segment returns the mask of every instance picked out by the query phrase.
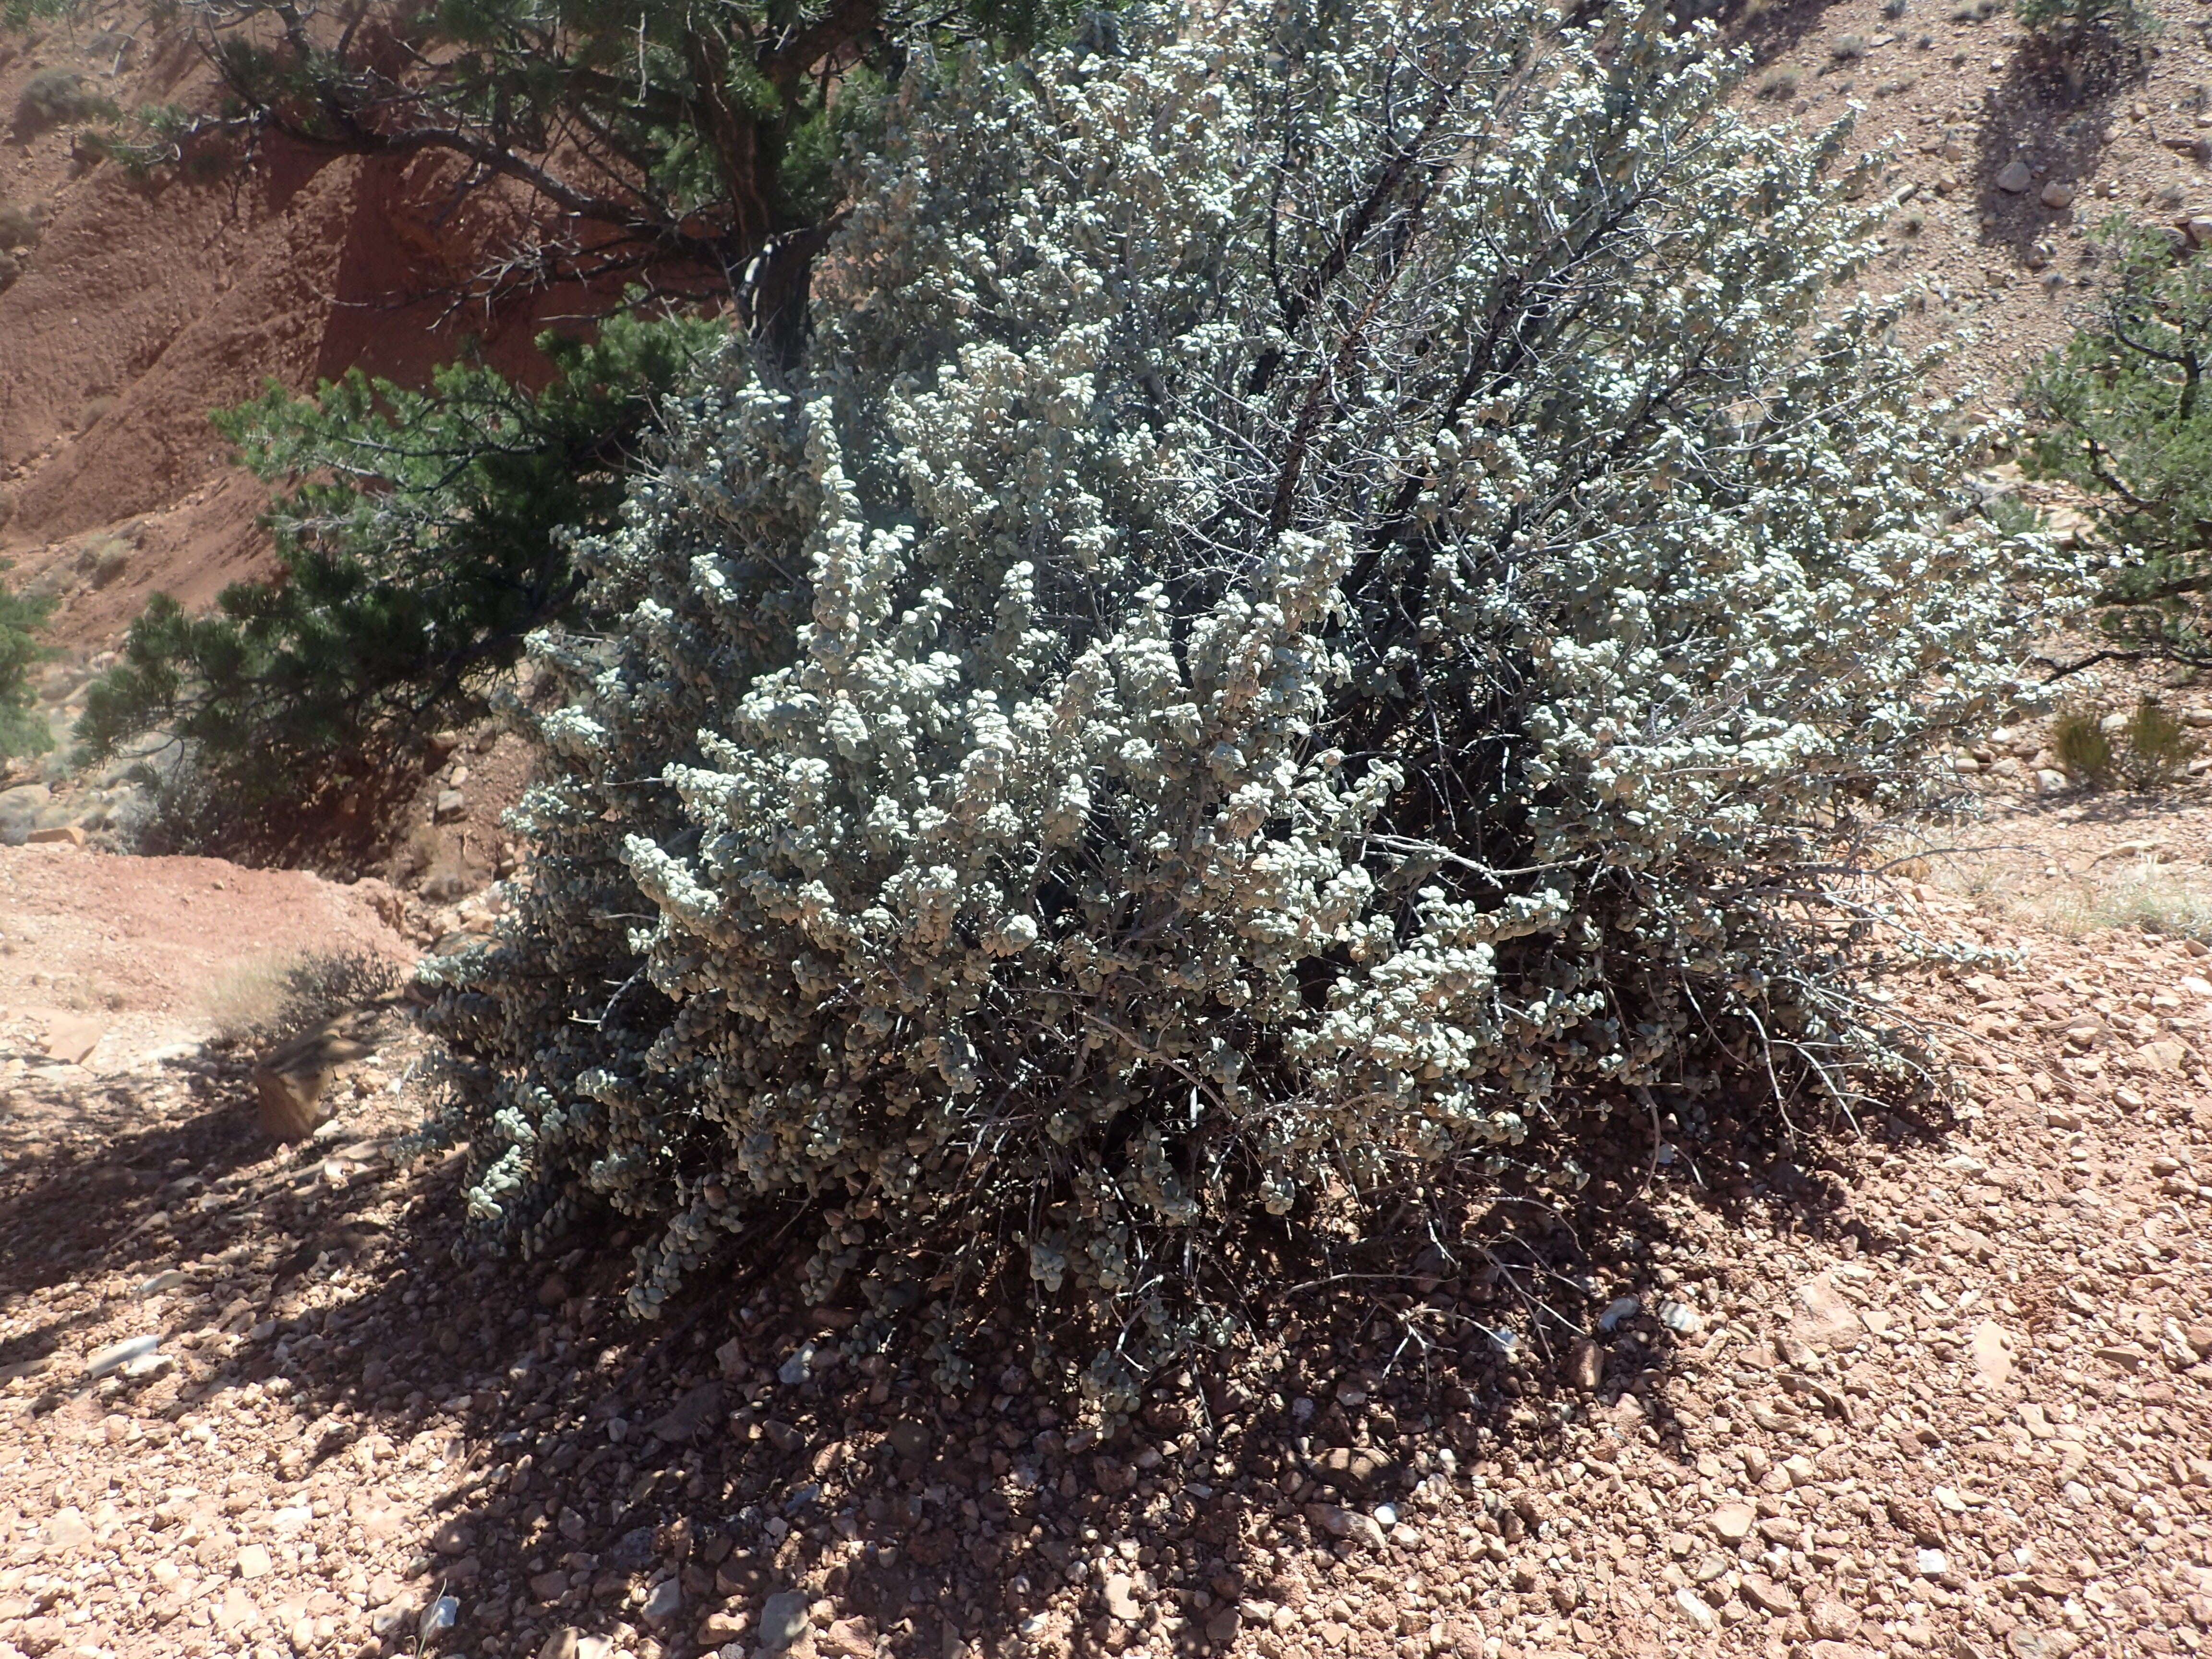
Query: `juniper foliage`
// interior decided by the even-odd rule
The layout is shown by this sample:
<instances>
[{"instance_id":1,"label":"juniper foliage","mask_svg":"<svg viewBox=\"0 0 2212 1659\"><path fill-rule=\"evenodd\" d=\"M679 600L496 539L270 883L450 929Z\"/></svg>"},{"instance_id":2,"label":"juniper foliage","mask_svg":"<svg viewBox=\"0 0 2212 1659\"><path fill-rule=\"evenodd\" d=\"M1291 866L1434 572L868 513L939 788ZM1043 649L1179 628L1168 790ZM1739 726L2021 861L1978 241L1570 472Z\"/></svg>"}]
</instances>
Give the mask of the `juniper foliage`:
<instances>
[{"instance_id":1,"label":"juniper foliage","mask_svg":"<svg viewBox=\"0 0 2212 1659\"><path fill-rule=\"evenodd\" d=\"M2027 404L2041 427L2026 459L2037 476L2069 481L2087 493L2098 530L2116 556L2101 587L2099 619L2116 647L2198 665L2212 664L2206 596L2212 592L2212 395L2202 384L2212 364L2212 264L2194 252L2178 250L2161 234L2116 221L2100 234L2113 270L2097 314L2045 362L2028 381Z\"/></svg>"},{"instance_id":2,"label":"juniper foliage","mask_svg":"<svg viewBox=\"0 0 2212 1659\"><path fill-rule=\"evenodd\" d=\"M621 315L588 342L549 333L538 343L554 369L550 384L534 391L477 363L447 364L421 392L354 372L302 398L272 383L262 398L216 418L258 474L285 490L270 515L283 580L233 583L204 615L158 594L131 627L117 665L90 687L76 734L86 758L107 758L149 733L166 734L192 757L164 781L164 838L183 845L218 845L378 779L429 729L478 716L487 687L519 659L529 632L564 616L582 586L570 563L568 537L614 524L628 468L659 397L724 331L714 322Z\"/></svg>"},{"instance_id":3,"label":"juniper foliage","mask_svg":"<svg viewBox=\"0 0 2212 1659\"><path fill-rule=\"evenodd\" d=\"M51 727L38 708L29 680L32 669L54 653L40 636L57 603L52 595L21 592L0 581L0 761L40 755L54 746ZM9 562L0 560L0 574L9 568Z\"/></svg>"},{"instance_id":4,"label":"juniper foliage","mask_svg":"<svg viewBox=\"0 0 2212 1659\"><path fill-rule=\"evenodd\" d=\"M1856 990L1853 825L1922 788L1934 748L2002 697L2036 601L1954 489L1972 441L1889 337L1890 310L1837 294L1872 247L1840 130L1812 146L1729 111L1735 66L1621 11L1581 27L1523 0L1302 9L1232 0L1199 16L1131 20L1127 53L970 54L906 84L818 278L813 343L788 374L733 349L633 489L623 530L585 550L606 631L547 631L534 647L571 696L537 724L546 775L520 815L538 848L531 886L494 945L436 965L450 1100L438 1133L470 1143L471 1219L487 1237L541 1249L587 1204L647 1224L629 1305L647 1316L730 1241L803 1214L817 1231L804 1292L865 1299L856 1343L918 1332L957 1386L963 1330L987 1288L1028 1287L1041 1376L1074 1359L1097 1408L1123 1410L1153 1367L1231 1331L1255 1231L1364 1219L1510 1158L1561 1174L1560 1122L1650 1091L1855 1091L1885 1061L1878 1013Z\"/></svg>"}]
</instances>

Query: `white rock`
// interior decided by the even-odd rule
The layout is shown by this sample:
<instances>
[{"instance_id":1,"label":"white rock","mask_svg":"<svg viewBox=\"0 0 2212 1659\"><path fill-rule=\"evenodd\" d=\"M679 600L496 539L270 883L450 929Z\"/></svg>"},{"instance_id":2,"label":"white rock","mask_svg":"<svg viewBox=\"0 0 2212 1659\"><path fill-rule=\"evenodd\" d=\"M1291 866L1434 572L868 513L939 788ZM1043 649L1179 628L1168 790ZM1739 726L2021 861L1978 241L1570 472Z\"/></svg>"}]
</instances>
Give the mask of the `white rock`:
<instances>
[{"instance_id":1,"label":"white rock","mask_svg":"<svg viewBox=\"0 0 2212 1659\"><path fill-rule=\"evenodd\" d=\"M763 1606L757 1630L764 1648L777 1652L792 1645L809 1629L811 1617L810 1600L803 1590L784 1590L769 1597Z\"/></svg>"},{"instance_id":2,"label":"white rock","mask_svg":"<svg viewBox=\"0 0 2212 1659\"><path fill-rule=\"evenodd\" d=\"M815 1344L810 1340L803 1343L783 1361L778 1370L779 1381L786 1386L797 1387L811 1379L817 1351Z\"/></svg>"},{"instance_id":3,"label":"white rock","mask_svg":"<svg viewBox=\"0 0 2212 1659\"><path fill-rule=\"evenodd\" d=\"M641 1608L641 1616L648 1625L657 1626L665 1624L679 1613L684 1601L683 1587L678 1578L669 1577L653 1586Z\"/></svg>"},{"instance_id":4,"label":"white rock","mask_svg":"<svg viewBox=\"0 0 2212 1659\"><path fill-rule=\"evenodd\" d=\"M1700 1632L1711 1632L1716 1628L1716 1620L1711 1607L1694 1591L1686 1587L1674 1590L1674 1600L1679 1608Z\"/></svg>"},{"instance_id":5,"label":"white rock","mask_svg":"<svg viewBox=\"0 0 2212 1659\"><path fill-rule=\"evenodd\" d=\"M1626 1320L1632 1318L1641 1311L1642 1304L1636 1296L1623 1296L1612 1302L1600 1315L1597 1323L1601 1332L1610 1333Z\"/></svg>"},{"instance_id":6,"label":"white rock","mask_svg":"<svg viewBox=\"0 0 2212 1659\"><path fill-rule=\"evenodd\" d=\"M423 1640L457 1626L460 1605L458 1598L445 1595L434 1600L425 1608L418 1622L418 1634Z\"/></svg>"},{"instance_id":7,"label":"white rock","mask_svg":"<svg viewBox=\"0 0 2212 1659\"><path fill-rule=\"evenodd\" d=\"M1948 1570L1948 1559L1944 1551L1939 1548L1923 1547L1917 1551L1916 1565L1917 1572L1923 1577L1932 1578L1941 1577Z\"/></svg>"},{"instance_id":8,"label":"white rock","mask_svg":"<svg viewBox=\"0 0 2212 1659\"><path fill-rule=\"evenodd\" d=\"M1105 1581L1103 1593L1107 1610L1110 1617L1122 1623L1135 1623L1142 1618L1143 1609L1135 1598L1133 1583L1127 1574L1110 1575Z\"/></svg>"},{"instance_id":9,"label":"white rock","mask_svg":"<svg viewBox=\"0 0 2212 1659\"><path fill-rule=\"evenodd\" d=\"M120 1370L132 1361L154 1352L160 1344L159 1333L150 1333L123 1340L96 1351L87 1358L85 1369L87 1376L92 1378L101 1377Z\"/></svg>"},{"instance_id":10,"label":"white rock","mask_svg":"<svg viewBox=\"0 0 2212 1659\"><path fill-rule=\"evenodd\" d=\"M46 1523L43 1531L47 1547L58 1551L70 1551L80 1548L94 1541L94 1531L77 1508L70 1506L58 1510Z\"/></svg>"},{"instance_id":11,"label":"white rock","mask_svg":"<svg viewBox=\"0 0 2212 1659\"><path fill-rule=\"evenodd\" d=\"M1703 1329L1704 1322L1699 1315L1686 1304L1677 1302L1668 1302L1662 1304L1658 1316L1660 1322L1668 1329L1680 1335L1694 1335Z\"/></svg>"}]
</instances>

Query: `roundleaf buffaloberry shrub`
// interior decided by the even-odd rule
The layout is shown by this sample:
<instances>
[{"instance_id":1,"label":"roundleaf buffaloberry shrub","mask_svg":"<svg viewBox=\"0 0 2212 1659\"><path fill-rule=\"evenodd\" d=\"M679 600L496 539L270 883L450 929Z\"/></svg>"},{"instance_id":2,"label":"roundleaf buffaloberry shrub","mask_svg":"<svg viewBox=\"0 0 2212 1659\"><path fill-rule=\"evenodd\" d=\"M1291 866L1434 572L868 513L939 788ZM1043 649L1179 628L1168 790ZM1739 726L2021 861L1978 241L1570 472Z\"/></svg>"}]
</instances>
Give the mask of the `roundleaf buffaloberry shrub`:
<instances>
[{"instance_id":1,"label":"roundleaf buffaloberry shrub","mask_svg":"<svg viewBox=\"0 0 2212 1659\"><path fill-rule=\"evenodd\" d=\"M1150 1368L1231 1331L1248 1239L1323 1213L1373 1216L1488 1159L1544 1163L1554 1125L1647 1090L1858 1088L1883 1053L1853 986L1846 847L1869 805L1908 801L1945 733L2005 694L2029 602L1987 528L1946 507L1965 444L1873 305L1838 297L1863 253L1847 167L1728 112L1730 66L1620 18L1577 31L1516 0L1420 9L1354 4L1323 24L1240 0L1109 53L972 56L905 88L817 278L813 340L787 379L738 353L674 415L663 462L634 486L624 529L585 551L611 632L540 635L573 699L538 724L550 774L522 812L538 848L532 887L495 945L433 968L452 1059L445 1133L471 1144L472 1216L490 1235L541 1248L588 1201L651 1223L630 1302L647 1316L718 1250L803 1214L821 1228L804 1290L866 1298L860 1341L904 1325L932 1342L948 1386L983 1290L1029 1283L1044 1364L1073 1345L1094 1404L1123 1410Z\"/></svg>"}]
</instances>

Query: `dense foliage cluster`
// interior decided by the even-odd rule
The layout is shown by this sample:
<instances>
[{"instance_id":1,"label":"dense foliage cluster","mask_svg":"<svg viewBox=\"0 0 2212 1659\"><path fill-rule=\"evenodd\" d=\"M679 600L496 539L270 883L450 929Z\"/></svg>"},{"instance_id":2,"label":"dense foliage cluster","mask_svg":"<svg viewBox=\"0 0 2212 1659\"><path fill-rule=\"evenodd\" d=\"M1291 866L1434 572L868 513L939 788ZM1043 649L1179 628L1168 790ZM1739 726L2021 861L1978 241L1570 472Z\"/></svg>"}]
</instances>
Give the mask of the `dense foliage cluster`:
<instances>
[{"instance_id":1,"label":"dense foliage cluster","mask_svg":"<svg viewBox=\"0 0 2212 1659\"><path fill-rule=\"evenodd\" d=\"M40 635L56 604L52 595L21 593L0 582L0 761L43 753L54 746L50 726L37 708L29 681L31 669L52 653ZM9 568L8 562L0 561L0 574Z\"/></svg>"},{"instance_id":2,"label":"dense foliage cluster","mask_svg":"<svg viewBox=\"0 0 2212 1659\"><path fill-rule=\"evenodd\" d=\"M1838 295L1866 249L1837 134L1815 148L1729 112L1729 66L1616 15L1577 27L1522 0L1302 10L1236 0L1109 52L973 55L908 84L818 279L814 342L789 373L732 349L634 489L623 530L585 550L607 632L549 632L537 649L572 696L538 725L550 775L524 811L538 850L532 889L494 946L442 964L453 1134L471 1143L473 1217L490 1234L536 1248L588 1202L651 1223L631 1300L646 1315L731 1237L804 1213L819 1228L806 1290L865 1297L864 1341L902 1321L937 1339L948 1380L976 1289L1009 1269L1091 1346L1085 1389L1107 1407L1180 1346L1221 1334L1250 1231L1402 1200L1483 1159L1545 1162L1560 1116L1656 1091L1674 1102L1738 1083L1848 1091L1880 1053L1850 981L1847 858L1855 821L1914 792L1933 748L2005 692L2021 624L2001 544L1949 503L1966 444L1872 303Z\"/></svg>"},{"instance_id":3,"label":"dense foliage cluster","mask_svg":"<svg viewBox=\"0 0 2212 1659\"><path fill-rule=\"evenodd\" d=\"M1025 42L1066 20L1064 0L968 0L928 8L877 0L799 6L762 0L651 0L611 8L599 0L472 0L472 3L361 9L342 29L326 28L293 0L185 0L181 8L229 94L217 112L148 111L143 140L124 147L140 161L188 158L227 138L275 131L310 149L374 156L447 158L456 193L488 190L525 205L525 227L487 262L479 287L493 289L578 280L605 294L609 279L644 282L658 295L736 301L754 325L788 327L804 312L805 276L836 205L832 165L846 137L867 121L875 88L918 42L983 38Z\"/></svg>"},{"instance_id":4,"label":"dense foliage cluster","mask_svg":"<svg viewBox=\"0 0 2212 1659\"><path fill-rule=\"evenodd\" d=\"M2118 647L2212 665L2206 598L2212 590L2212 395L2201 384L2212 366L2212 263L2159 234L2120 222L2108 228L2103 238L2114 270L2095 318L2030 377L2027 406L2042 424L2028 462L2039 476L2064 479L2087 492L2099 531L2118 556L2102 586L2100 619Z\"/></svg>"},{"instance_id":5,"label":"dense foliage cluster","mask_svg":"<svg viewBox=\"0 0 2212 1659\"><path fill-rule=\"evenodd\" d=\"M272 811L279 817L372 782L428 731L480 714L486 686L519 658L529 632L566 614L581 585L570 563L568 538L613 526L628 467L655 403L723 331L714 323L621 316L589 343L549 334L538 343L555 370L550 385L534 392L477 364L447 365L422 392L354 373L302 399L273 385L262 398L216 418L258 475L289 488L271 514L283 580L234 583L204 615L158 595L131 628L117 665L91 687L77 734L88 756L106 757L153 732L183 744L191 761L166 779L162 834L188 845L222 842Z\"/></svg>"}]
</instances>

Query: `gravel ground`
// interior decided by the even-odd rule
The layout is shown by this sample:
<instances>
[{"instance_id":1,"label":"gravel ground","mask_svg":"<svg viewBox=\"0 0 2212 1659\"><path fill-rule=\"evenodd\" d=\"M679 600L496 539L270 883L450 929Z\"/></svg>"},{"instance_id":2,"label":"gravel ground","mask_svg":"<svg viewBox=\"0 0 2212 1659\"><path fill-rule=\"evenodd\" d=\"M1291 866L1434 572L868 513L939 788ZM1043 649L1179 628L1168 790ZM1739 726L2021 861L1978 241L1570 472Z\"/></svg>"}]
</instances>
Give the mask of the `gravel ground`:
<instances>
[{"instance_id":1,"label":"gravel ground","mask_svg":"<svg viewBox=\"0 0 2212 1659\"><path fill-rule=\"evenodd\" d=\"M1895 985L1904 1011L1936 1024L1967 1089L1960 1115L1936 1122L1885 1113L1778 1144L1724 1115L1632 1130L1570 1212L1492 1226L1487 1246L1414 1279L1275 1304L1249 1344L1209 1375L1169 1380L1139 1420L1101 1441L1032 1389L1012 1336L969 1398L945 1399L896 1362L841 1355L843 1312L779 1302L775 1261L647 1328L619 1315L620 1236L531 1267L456 1260L453 1162L399 1158L417 1039L402 1023L341 1087L350 1104L309 1146L279 1150L257 1137L243 1059L204 1046L88 1070L36 1051L10 1056L0 1139L0 1656L58 1655L1570 1655L2045 1656L2197 1652L2212 1630L2212 1365L2211 957L2142 934L2034 933L1922 884L1898 898L1935 932L1984 939L1991 957ZM103 1350L150 1336L155 1351L125 1363Z\"/></svg>"}]
</instances>

